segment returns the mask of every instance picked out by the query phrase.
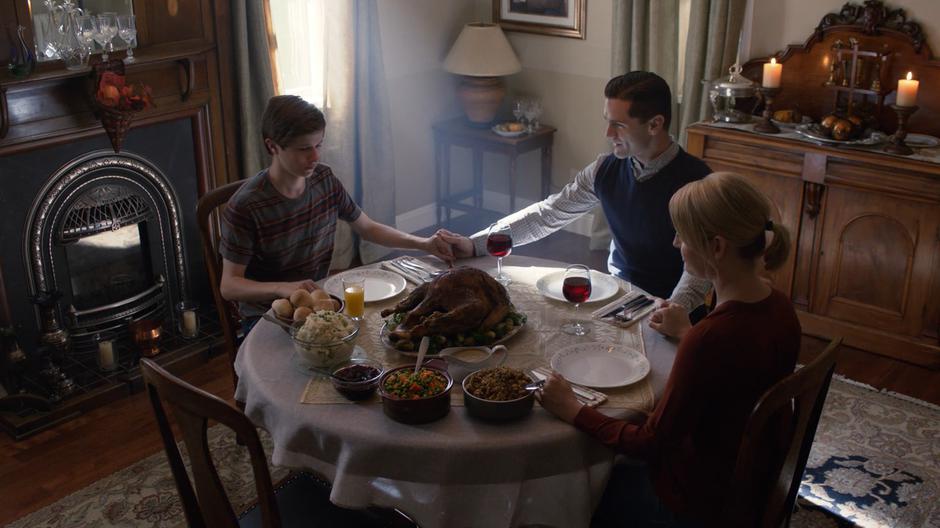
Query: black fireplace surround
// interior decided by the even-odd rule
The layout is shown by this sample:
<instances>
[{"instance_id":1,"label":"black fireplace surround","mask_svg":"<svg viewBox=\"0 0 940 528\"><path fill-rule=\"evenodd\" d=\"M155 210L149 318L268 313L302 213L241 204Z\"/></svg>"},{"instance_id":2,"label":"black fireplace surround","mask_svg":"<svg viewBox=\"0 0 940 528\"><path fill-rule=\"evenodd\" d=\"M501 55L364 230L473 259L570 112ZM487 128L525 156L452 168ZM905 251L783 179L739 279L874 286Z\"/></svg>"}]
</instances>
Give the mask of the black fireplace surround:
<instances>
[{"instance_id":1,"label":"black fireplace surround","mask_svg":"<svg viewBox=\"0 0 940 528\"><path fill-rule=\"evenodd\" d=\"M115 154L104 134L82 140L58 144L0 158L0 266L17 341L30 359L37 353L43 328L42 314L30 297L41 291L59 290L58 321L71 334L73 354L93 353L95 333L113 331L126 336L127 320L156 317L172 325L172 307L181 300L195 300L207 308L212 304L195 216L198 188L192 119L183 118L134 128L128 134L121 153Z\"/></svg>"}]
</instances>

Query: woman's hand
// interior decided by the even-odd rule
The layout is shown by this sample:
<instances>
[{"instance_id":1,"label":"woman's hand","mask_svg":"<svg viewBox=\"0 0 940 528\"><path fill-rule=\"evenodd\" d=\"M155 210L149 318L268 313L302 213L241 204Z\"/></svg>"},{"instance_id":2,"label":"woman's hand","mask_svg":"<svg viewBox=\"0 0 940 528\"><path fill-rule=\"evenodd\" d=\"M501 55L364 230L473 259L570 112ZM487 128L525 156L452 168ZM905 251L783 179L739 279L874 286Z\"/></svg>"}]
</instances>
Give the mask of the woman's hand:
<instances>
[{"instance_id":1,"label":"woman's hand","mask_svg":"<svg viewBox=\"0 0 940 528\"><path fill-rule=\"evenodd\" d=\"M536 397L544 408L566 422L573 424L575 418L583 406L577 399L569 384L563 377L553 371L548 377L542 389L536 393Z\"/></svg>"},{"instance_id":2,"label":"woman's hand","mask_svg":"<svg viewBox=\"0 0 940 528\"><path fill-rule=\"evenodd\" d=\"M691 327L691 323L689 319L688 313L684 306L665 300L660 302L657 308L653 313L650 318L649 326L654 329L667 336L679 339L681 340Z\"/></svg>"}]
</instances>

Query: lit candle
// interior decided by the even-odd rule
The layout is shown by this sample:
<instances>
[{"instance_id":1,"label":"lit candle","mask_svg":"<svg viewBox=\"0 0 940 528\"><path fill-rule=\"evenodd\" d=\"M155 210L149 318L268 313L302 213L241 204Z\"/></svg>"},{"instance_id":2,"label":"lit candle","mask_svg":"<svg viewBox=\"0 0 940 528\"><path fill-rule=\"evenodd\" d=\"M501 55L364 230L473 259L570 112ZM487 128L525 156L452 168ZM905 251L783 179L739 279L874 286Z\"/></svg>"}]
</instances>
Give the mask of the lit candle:
<instances>
[{"instance_id":1,"label":"lit candle","mask_svg":"<svg viewBox=\"0 0 940 528\"><path fill-rule=\"evenodd\" d=\"M195 337L197 333L197 320L195 311L191 310L184 310L182 316L183 336L188 338Z\"/></svg>"},{"instance_id":2,"label":"lit candle","mask_svg":"<svg viewBox=\"0 0 940 528\"><path fill-rule=\"evenodd\" d=\"M100 367L104 370L114 370L116 363L112 340L105 340L98 343L98 358Z\"/></svg>"},{"instance_id":3,"label":"lit candle","mask_svg":"<svg viewBox=\"0 0 940 528\"><path fill-rule=\"evenodd\" d=\"M768 88L779 88L782 74L782 64L778 64L775 58L771 58L771 62L763 65L763 69L762 86Z\"/></svg>"},{"instance_id":4,"label":"lit candle","mask_svg":"<svg viewBox=\"0 0 940 528\"><path fill-rule=\"evenodd\" d=\"M908 72L906 78L898 81L896 105L906 107L915 106L919 84L919 80L912 80L912 72Z\"/></svg>"}]
</instances>

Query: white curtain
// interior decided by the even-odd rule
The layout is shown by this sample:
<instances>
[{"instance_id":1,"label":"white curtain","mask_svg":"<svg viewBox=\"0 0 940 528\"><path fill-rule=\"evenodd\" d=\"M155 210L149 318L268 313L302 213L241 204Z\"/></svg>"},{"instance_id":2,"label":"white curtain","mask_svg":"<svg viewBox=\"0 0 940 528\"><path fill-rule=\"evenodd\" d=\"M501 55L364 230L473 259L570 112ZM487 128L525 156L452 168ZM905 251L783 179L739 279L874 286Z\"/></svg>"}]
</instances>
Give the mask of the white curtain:
<instances>
[{"instance_id":1,"label":"white curtain","mask_svg":"<svg viewBox=\"0 0 940 528\"><path fill-rule=\"evenodd\" d=\"M326 115L327 127L321 160L330 166L359 206L375 221L390 225L395 224L395 181L389 113L376 0L270 0L278 43L279 86L281 93L295 93L321 107ZM340 222L337 226L331 269L348 268L357 254L364 263L379 260L389 249L356 239L348 224Z\"/></svg>"}]
</instances>

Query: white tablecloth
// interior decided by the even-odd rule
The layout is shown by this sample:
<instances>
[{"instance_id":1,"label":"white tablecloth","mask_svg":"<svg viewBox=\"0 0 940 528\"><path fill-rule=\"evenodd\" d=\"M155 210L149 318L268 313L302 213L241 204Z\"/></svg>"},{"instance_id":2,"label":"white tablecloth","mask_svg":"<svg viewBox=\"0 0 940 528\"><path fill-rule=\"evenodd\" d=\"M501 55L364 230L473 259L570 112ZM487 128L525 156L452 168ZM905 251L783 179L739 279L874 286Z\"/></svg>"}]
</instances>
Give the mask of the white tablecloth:
<instances>
[{"instance_id":1,"label":"white tablecloth","mask_svg":"<svg viewBox=\"0 0 940 528\"><path fill-rule=\"evenodd\" d=\"M528 418L508 424L491 424L468 418L463 407L454 407L446 417L430 424L408 425L392 421L384 415L380 404L301 404L299 400L309 378L296 364L290 342L283 330L263 320L250 332L240 350L234 367L240 379L235 398L246 403L246 414L259 426L269 431L274 441L273 463L283 466L312 469L332 480L331 501L346 507L386 506L399 508L414 518L422 527L483 526L492 527L537 524L565 527L587 526L610 471L614 453L537 406ZM656 396L661 393L675 354L675 345L650 330L644 322L629 331L642 333L651 370L649 378ZM546 266L563 267L561 263L524 257L511 257L504 261L515 280L534 284ZM493 267L493 259L483 258L461 262L486 269ZM606 329L578 339L610 339ZM378 325L364 325L361 332L379 332ZM360 336L358 344L369 347L374 340ZM589 305L582 308L585 320L593 307ZM553 310L551 303L547 301L543 310ZM613 414L624 415L625 411L607 410Z\"/></svg>"}]
</instances>

